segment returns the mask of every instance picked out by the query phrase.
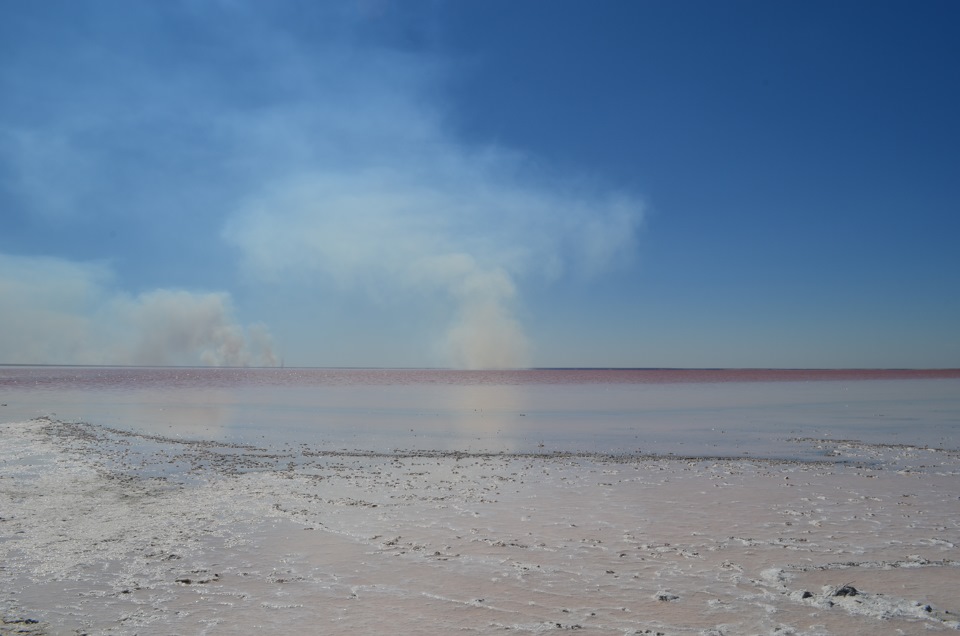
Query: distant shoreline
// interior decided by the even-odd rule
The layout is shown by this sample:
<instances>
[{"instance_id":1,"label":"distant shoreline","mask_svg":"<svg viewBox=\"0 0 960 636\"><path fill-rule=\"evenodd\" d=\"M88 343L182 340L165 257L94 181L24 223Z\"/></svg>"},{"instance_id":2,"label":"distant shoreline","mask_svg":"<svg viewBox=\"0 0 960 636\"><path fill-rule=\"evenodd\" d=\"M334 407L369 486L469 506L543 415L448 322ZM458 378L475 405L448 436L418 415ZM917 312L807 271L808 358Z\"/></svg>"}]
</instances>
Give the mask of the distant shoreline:
<instances>
[{"instance_id":1,"label":"distant shoreline","mask_svg":"<svg viewBox=\"0 0 960 636\"><path fill-rule=\"evenodd\" d=\"M200 365L98 364L14 363L0 362L0 368L82 368L105 369L268 369L275 370L364 371L371 370L394 371L418 371L469 372L473 373L496 372L575 371L678 372L730 372L847 373L851 372L876 373L947 373L960 375L960 367L626 367L612 366L495 368L473 369L453 367L355 366L227 366Z\"/></svg>"},{"instance_id":2,"label":"distant shoreline","mask_svg":"<svg viewBox=\"0 0 960 636\"><path fill-rule=\"evenodd\" d=\"M846 381L932 379L960 379L960 368L940 369L789 369L769 368L550 368L466 370L462 369L362 367L249 367L34 365L0 364L0 388L18 371L45 381L54 380L85 383L85 374L73 375L77 372L91 371L102 380L104 374L122 374L126 376L138 372L144 374L138 379L147 382L180 373L203 375L207 378L219 376L235 381L245 375L256 376L258 382L270 382L271 377L283 377L286 384L292 377L305 384L324 383L334 378L361 378L368 383L404 384L425 382L443 384L668 384L693 383Z\"/></svg>"}]
</instances>

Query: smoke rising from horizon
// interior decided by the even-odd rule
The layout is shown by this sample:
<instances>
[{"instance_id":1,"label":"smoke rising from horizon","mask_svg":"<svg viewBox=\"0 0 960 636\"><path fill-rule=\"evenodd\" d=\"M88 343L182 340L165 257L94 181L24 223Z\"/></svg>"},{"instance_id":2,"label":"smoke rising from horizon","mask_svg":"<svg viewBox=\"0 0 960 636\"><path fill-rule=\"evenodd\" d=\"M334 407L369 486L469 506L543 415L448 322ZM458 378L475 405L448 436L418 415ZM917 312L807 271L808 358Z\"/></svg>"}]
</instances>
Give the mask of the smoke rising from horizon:
<instances>
[{"instance_id":1,"label":"smoke rising from horizon","mask_svg":"<svg viewBox=\"0 0 960 636\"><path fill-rule=\"evenodd\" d=\"M273 349L270 333L264 325L253 325L245 328L234 321L232 303L227 293L195 293L179 290L154 290L130 299L113 301L112 308L115 316L128 326L129 333L127 345L114 354L120 359L127 359L127 364L148 365L178 364L182 360L197 360L205 366L278 366L278 359Z\"/></svg>"},{"instance_id":2,"label":"smoke rising from horizon","mask_svg":"<svg viewBox=\"0 0 960 636\"><path fill-rule=\"evenodd\" d=\"M7 363L163 366L167 365L244 366L276 366L278 362L269 331L262 325L243 326L234 321L231 297L224 292L200 293L179 290L157 289L134 296L109 290L110 271L103 267L51 258L17 257L0 254L0 361Z\"/></svg>"},{"instance_id":3,"label":"smoke rising from horizon","mask_svg":"<svg viewBox=\"0 0 960 636\"><path fill-rule=\"evenodd\" d=\"M224 231L225 238L242 249L250 276L273 285L296 279L314 286L328 281L340 294L359 291L378 296L440 296L452 304L445 333L434 340L443 364L465 368L530 367L532 345L516 313L522 304L521 282L547 282L565 276L592 276L630 253L643 208L637 200L574 191L555 183L553 189L525 185L512 173L502 169L512 163L471 162L459 149L448 145L432 160L439 169L435 175L397 169L345 175L318 172L279 182L243 206Z\"/></svg>"},{"instance_id":4,"label":"smoke rising from horizon","mask_svg":"<svg viewBox=\"0 0 960 636\"><path fill-rule=\"evenodd\" d=\"M536 363L536 333L526 324L530 288L597 276L631 257L644 209L639 198L499 144L465 141L446 84L467 68L441 50L394 37L405 22L380 21L350 5L237 2L226 3L109 3L73 13L64 29L81 55L46 55L53 15L23 23L39 34L20 43L26 53L0 76L0 87L45 109L0 125L0 185L34 226L53 221L78 232L109 227L115 242L91 232L82 247L62 232L60 250L77 261L91 254L117 255L130 266L124 276L162 281L176 268L176 280L235 281L239 259L245 283L232 291L248 315L281 323L285 344L301 364L377 364L523 367ZM135 296L114 293L91 279L55 298L34 299L43 322L19 325L17 333L44 334L27 360L120 360L138 363L273 364L275 359L264 330L242 327L233 316L231 296L158 290ZM129 325L118 344L97 330L100 323ZM330 307L346 307L367 313L322 322ZM321 341L337 341L343 356L331 362ZM68 300L84 287L91 297L73 306ZM71 338L55 336L54 323L78 334ZM7 338L4 353L25 347Z\"/></svg>"},{"instance_id":5,"label":"smoke rising from horizon","mask_svg":"<svg viewBox=\"0 0 960 636\"><path fill-rule=\"evenodd\" d=\"M531 366L536 347L523 323L525 290L530 286L594 277L632 257L644 207L639 198L578 175L556 172L516 150L494 144L468 143L459 137L440 94L454 68L426 53L364 45L361 40L340 40L321 51L305 50L302 41L285 40L284 69L305 79L299 100L280 100L253 113L238 113L229 124L262 171L225 222L222 238L239 248L249 280L272 286L296 285L331 299L361 295L376 299L405 299L395 303L440 330L431 336L420 334L426 353L421 361L468 368ZM346 73L338 66L343 58L351 61Z\"/></svg>"}]
</instances>

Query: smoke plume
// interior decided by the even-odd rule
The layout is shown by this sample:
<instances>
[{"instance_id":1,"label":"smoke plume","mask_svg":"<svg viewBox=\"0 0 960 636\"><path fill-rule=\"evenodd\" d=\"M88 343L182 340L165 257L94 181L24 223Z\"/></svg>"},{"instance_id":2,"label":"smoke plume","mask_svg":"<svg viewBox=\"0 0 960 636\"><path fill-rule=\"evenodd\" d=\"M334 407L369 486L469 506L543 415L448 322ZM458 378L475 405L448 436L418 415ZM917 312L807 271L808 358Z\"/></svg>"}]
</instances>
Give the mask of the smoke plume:
<instances>
[{"instance_id":1,"label":"smoke plume","mask_svg":"<svg viewBox=\"0 0 960 636\"><path fill-rule=\"evenodd\" d=\"M512 160L490 161L493 151L480 161L449 145L438 143L430 165L437 165L437 173L395 167L389 171L338 174L320 170L291 179L281 180L247 202L228 225L223 236L242 249L250 275L275 285L287 282L322 287L332 285L334 295L363 290L373 296L438 296L449 301L450 311L445 333L437 339L443 364L466 368L523 367L531 363L531 345L517 313L522 311L521 283L549 282L564 276L592 276L631 253L643 206L635 199L605 195L559 183L539 187L526 184L511 170Z\"/></svg>"},{"instance_id":2,"label":"smoke plume","mask_svg":"<svg viewBox=\"0 0 960 636\"><path fill-rule=\"evenodd\" d=\"M196 293L172 290L155 290L133 298L114 301L109 321L118 321L127 328L129 341L124 346L115 350L114 357L128 364L151 365L179 364L185 361L211 366L277 366L278 360L273 351L269 332L261 324L245 328L233 321L230 297L224 293Z\"/></svg>"},{"instance_id":3,"label":"smoke plume","mask_svg":"<svg viewBox=\"0 0 960 636\"><path fill-rule=\"evenodd\" d=\"M238 324L230 299L280 328L301 364L379 364L520 367L535 363L537 342L531 329L530 289L598 276L633 255L644 206L636 196L503 144L482 141L486 133L472 129L448 89L468 77L471 64L405 33L420 22L399 11L389 20L376 19L350 4L233 1L202 3L98 3L76 12L68 1L59 9L42 3L8 31L25 32L0 75L0 93L18 96L0 127L0 198L35 228L61 226L57 241L25 247L76 256L94 254L133 265L127 276L183 281L201 271L212 280L236 280L238 259L245 284L229 294L160 289L133 295L111 289L109 272L77 263L33 260L28 267L47 274L30 289L5 268L0 356L5 360L96 363L268 365L276 362L266 329ZM83 248L76 247L71 232L84 234Z\"/></svg>"},{"instance_id":4,"label":"smoke plume","mask_svg":"<svg viewBox=\"0 0 960 636\"><path fill-rule=\"evenodd\" d=\"M109 289L110 272L105 267L49 258L29 258L0 255L0 361L7 363L142 365L276 366L277 362L269 332L260 325L245 327L235 322L230 296L225 293L200 293L177 290L155 290L133 296Z\"/></svg>"}]
</instances>

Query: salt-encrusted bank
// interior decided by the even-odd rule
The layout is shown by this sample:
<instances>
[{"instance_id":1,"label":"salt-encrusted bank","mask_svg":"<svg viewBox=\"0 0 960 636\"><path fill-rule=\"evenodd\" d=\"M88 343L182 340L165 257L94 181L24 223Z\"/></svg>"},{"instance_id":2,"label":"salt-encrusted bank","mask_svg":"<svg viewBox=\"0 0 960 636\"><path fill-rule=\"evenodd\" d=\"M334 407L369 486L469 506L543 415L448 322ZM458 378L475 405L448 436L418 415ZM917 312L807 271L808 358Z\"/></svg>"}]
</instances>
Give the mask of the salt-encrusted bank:
<instances>
[{"instance_id":1,"label":"salt-encrusted bank","mask_svg":"<svg viewBox=\"0 0 960 636\"><path fill-rule=\"evenodd\" d=\"M364 453L291 445L267 448L133 434L97 426L42 419L1 426L5 452L0 465L0 554L5 633L213 634L276 628L288 633L451 633L535 633L571 628L599 634L787 634L924 633L957 630L960 526L960 455L955 450L803 439L792 443L822 446L824 462L804 462L562 454Z\"/></svg>"}]
</instances>

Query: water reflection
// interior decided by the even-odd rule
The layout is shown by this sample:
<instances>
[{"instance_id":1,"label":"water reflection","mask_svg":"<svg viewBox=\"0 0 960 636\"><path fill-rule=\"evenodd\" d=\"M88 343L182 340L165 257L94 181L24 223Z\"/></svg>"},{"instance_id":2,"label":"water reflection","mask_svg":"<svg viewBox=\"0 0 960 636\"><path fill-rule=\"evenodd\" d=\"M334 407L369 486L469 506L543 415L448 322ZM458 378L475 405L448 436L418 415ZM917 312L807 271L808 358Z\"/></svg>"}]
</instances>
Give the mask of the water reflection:
<instances>
[{"instance_id":1,"label":"water reflection","mask_svg":"<svg viewBox=\"0 0 960 636\"><path fill-rule=\"evenodd\" d=\"M960 447L960 378L904 379L865 379L842 374L836 380L784 381L791 373L770 371L778 381L717 381L725 372L706 372L711 381L693 381L688 375L637 371L599 371L463 372L408 370L79 369L0 367L0 420L13 421L48 415L167 436L249 443L305 443L333 449L390 451L399 449L523 452L571 451L705 455L795 456L806 451L789 441L799 437L840 438L846 436L866 441Z\"/></svg>"},{"instance_id":2,"label":"water reflection","mask_svg":"<svg viewBox=\"0 0 960 636\"><path fill-rule=\"evenodd\" d=\"M124 427L136 427L170 436L192 438L196 437L219 438L227 434L231 423L237 414L236 391L221 389L179 391L175 401L168 392L157 390L137 391L129 401L116 404L111 408L111 418Z\"/></svg>"},{"instance_id":3,"label":"water reflection","mask_svg":"<svg viewBox=\"0 0 960 636\"><path fill-rule=\"evenodd\" d=\"M531 393L527 388L515 385L497 386L467 385L452 387L447 393L447 401L448 425L454 436L488 445L493 450L511 452L527 449L528 444L523 441L524 428L522 418L527 417L525 411L531 406L530 401Z\"/></svg>"},{"instance_id":4,"label":"water reflection","mask_svg":"<svg viewBox=\"0 0 960 636\"><path fill-rule=\"evenodd\" d=\"M234 391L212 389L188 391L181 390L174 393L168 390L151 389L119 392L114 391L78 390L31 392L6 394L7 405L0 414L5 421L27 420L38 417L47 416L64 420L85 422L160 435L191 438L202 437L216 438L228 434L238 406Z\"/></svg>"}]
</instances>

